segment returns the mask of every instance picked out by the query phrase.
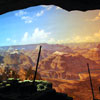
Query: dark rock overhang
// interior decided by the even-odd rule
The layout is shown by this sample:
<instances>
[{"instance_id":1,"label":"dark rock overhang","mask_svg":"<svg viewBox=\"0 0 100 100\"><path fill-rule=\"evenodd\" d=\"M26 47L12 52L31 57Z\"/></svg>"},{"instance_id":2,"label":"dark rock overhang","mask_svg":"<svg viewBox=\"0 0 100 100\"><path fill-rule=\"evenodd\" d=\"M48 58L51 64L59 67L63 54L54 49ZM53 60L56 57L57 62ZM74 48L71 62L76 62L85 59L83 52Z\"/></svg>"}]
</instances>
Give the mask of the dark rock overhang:
<instances>
[{"instance_id":1,"label":"dark rock overhang","mask_svg":"<svg viewBox=\"0 0 100 100\"><path fill-rule=\"evenodd\" d=\"M32 6L43 5L55 5L60 7L68 11L77 10L83 11L92 10L100 9L100 0L0 0L0 15L10 11L14 11L15 10L27 8Z\"/></svg>"}]
</instances>

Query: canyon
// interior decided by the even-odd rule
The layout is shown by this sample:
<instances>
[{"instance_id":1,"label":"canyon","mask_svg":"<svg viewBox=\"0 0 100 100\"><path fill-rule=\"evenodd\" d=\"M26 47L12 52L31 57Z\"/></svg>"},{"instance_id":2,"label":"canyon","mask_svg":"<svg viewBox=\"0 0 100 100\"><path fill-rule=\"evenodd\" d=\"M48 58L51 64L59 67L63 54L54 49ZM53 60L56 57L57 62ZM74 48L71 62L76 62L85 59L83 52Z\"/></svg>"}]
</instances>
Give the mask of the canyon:
<instances>
[{"instance_id":1,"label":"canyon","mask_svg":"<svg viewBox=\"0 0 100 100\"><path fill-rule=\"evenodd\" d=\"M100 57L100 53L99 42L98 44L96 43L90 43L85 44L77 44L73 46L73 44L71 45L64 44L60 45L56 44L42 44L42 48L40 60L39 64L38 69L37 79L46 80L52 83L53 84L53 88L56 89L57 92L60 92L65 93L74 98L74 100L91 100L92 98L91 90L90 85L89 77L88 72L87 63L89 63L90 70L92 78L95 96L95 98L100 99L99 91L100 83L100 65L99 61ZM9 66L11 70L16 72L17 70L18 75L19 76L17 76L13 74L9 73L9 77L13 77L13 75L14 75L15 78L19 78L22 80L28 79L32 80L34 76L35 68L38 54L38 50L39 44L35 45L33 44L31 45L25 46L25 45L21 47L21 46L4 47L1 49L5 49L4 56L2 52L1 54L1 58L0 73L1 76L5 76L4 72L7 66Z\"/></svg>"}]
</instances>

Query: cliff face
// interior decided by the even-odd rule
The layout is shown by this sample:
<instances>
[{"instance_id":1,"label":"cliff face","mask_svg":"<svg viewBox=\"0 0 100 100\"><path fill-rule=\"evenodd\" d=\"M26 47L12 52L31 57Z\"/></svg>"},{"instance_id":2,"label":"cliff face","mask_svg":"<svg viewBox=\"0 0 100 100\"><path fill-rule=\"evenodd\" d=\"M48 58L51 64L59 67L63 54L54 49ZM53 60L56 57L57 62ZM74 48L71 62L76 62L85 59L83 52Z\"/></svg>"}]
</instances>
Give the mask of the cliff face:
<instances>
[{"instance_id":1,"label":"cliff face","mask_svg":"<svg viewBox=\"0 0 100 100\"><path fill-rule=\"evenodd\" d=\"M40 62L39 68L42 70L49 70L62 71L63 70L64 71L77 73L78 72L86 71L87 69L86 64L89 63L91 67L91 68L98 67L98 64L97 64L93 61L86 58L80 55L74 55L62 54L58 55L60 54L52 54L52 55L44 59Z\"/></svg>"},{"instance_id":2,"label":"cliff face","mask_svg":"<svg viewBox=\"0 0 100 100\"><path fill-rule=\"evenodd\" d=\"M38 54L38 50L36 49L34 50L27 50L23 52L23 53L31 58L34 64L36 64ZM45 58L49 56L49 55L53 53L52 51L44 49L42 49L41 52L40 61Z\"/></svg>"},{"instance_id":3,"label":"cliff face","mask_svg":"<svg viewBox=\"0 0 100 100\"><path fill-rule=\"evenodd\" d=\"M66 80L58 79L60 80L56 79L52 79L50 78L48 79L46 78L45 80L49 80L47 81L52 82L54 90L55 88L57 92L67 93L69 96L73 97L73 100L91 100L92 96L90 84L90 82L89 78L84 78L84 80ZM100 94L99 90L100 84L100 80L95 77L92 77L92 81L94 90L95 98L98 100L100 99Z\"/></svg>"},{"instance_id":4,"label":"cliff face","mask_svg":"<svg viewBox=\"0 0 100 100\"><path fill-rule=\"evenodd\" d=\"M16 78L20 78L22 80L30 79L33 80L35 72L33 69L33 62L30 57L25 55L26 54L20 53L18 54L16 53L12 54L8 54L4 57L3 62L4 60L4 63L0 69L0 75L1 73L0 80L5 80L10 77ZM36 79L41 79L41 77L39 73L37 73Z\"/></svg>"},{"instance_id":5,"label":"cliff face","mask_svg":"<svg viewBox=\"0 0 100 100\"><path fill-rule=\"evenodd\" d=\"M23 67L27 66L27 68L32 67L33 66L33 62L32 62L31 58L21 53L22 54L18 54L17 53L13 54L9 54L5 56L3 60L5 65L10 65L14 67L18 67L17 68L21 66L25 66Z\"/></svg>"},{"instance_id":6,"label":"cliff face","mask_svg":"<svg viewBox=\"0 0 100 100\"><path fill-rule=\"evenodd\" d=\"M41 50L40 62L42 59L44 59L56 51L58 52L63 52L63 53L73 53L73 50L67 46L64 45L60 45L60 44L44 44L42 45L43 48L42 48L42 50ZM34 63L34 64L36 64L38 53L39 50L38 49L39 48L38 45L35 45L35 49L32 49L32 48L28 50L27 48L25 48L25 50L21 52L30 57ZM31 46L31 45L30 45ZM26 47L27 47L27 46Z\"/></svg>"},{"instance_id":7,"label":"cliff face","mask_svg":"<svg viewBox=\"0 0 100 100\"><path fill-rule=\"evenodd\" d=\"M94 61L99 64L100 64L100 48L94 48L92 49L91 49L87 52L84 53L83 56Z\"/></svg>"},{"instance_id":8,"label":"cliff face","mask_svg":"<svg viewBox=\"0 0 100 100\"><path fill-rule=\"evenodd\" d=\"M90 64L90 68L93 70L94 69L99 69L99 64L96 63L96 62L86 58L80 55L71 54L71 55L65 53L61 53L61 51L58 55L58 51L57 53L54 53L41 61L39 65L39 69L38 71L40 72L41 76L46 77L52 78L63 79L79 79L79 77L78 73L85 72L87 72L87 65L85 64L89 63Z\"/></svg>"},{"instance_id":9,"label":"cliff face","mask_svg":"<svg viewBox=\"0 0 100 100\"><path fill-rule=\"evenodd\" d=\"M80 73L79 76L80 80L85 80L89 78L89 74L87 73ZM91 73L91 77L94 78L99 78L100 76L100 74L96 73Z\"/></svg>"}]
</instances>

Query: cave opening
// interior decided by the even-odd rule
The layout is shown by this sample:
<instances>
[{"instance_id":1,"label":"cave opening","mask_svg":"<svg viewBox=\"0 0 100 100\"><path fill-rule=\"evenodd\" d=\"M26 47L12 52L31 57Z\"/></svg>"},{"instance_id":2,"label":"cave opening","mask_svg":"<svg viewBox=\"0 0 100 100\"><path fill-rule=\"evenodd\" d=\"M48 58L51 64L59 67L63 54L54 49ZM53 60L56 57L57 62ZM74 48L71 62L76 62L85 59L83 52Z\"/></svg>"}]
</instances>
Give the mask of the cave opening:
<instances>
[{"instance_id":1,"label":"cave opening","mask_svg":"<svg viewBox=\"0 0 100 100\"><path fill-rule=\"evenodd\" d=\"M43 48L41 54L39 67L37 77L38 80L45 80L49 81L53 83L54 89L59 92L66 93L72 97L76 100L79 99L86 100L86 98L89 100L92 98L90 88L87 70L86 63L89 62L92 73L91 74L93 78L93 82L95 90L94 91L96 94L96 98L100 98L98 89L99 85L99 81L100 73L99 75L100 57L100 32L99 28L100 22L99 24L100 16L100 11L98 10L82 12L80 11L72 11L70 12L66 11L59 7L52 5L48 6L44 5L39 5L41 6L31 7L26 9L18 10L1 15L0 16L0 37L1 42L0 47L0 80L6 80L9 76L10 80L12 78L16 78L16 79L20 77L21 81L32 80L34 76L32 74L36 64L38 49L39 45L42 45ZM39 89L43 87L44 86L39 86Z\"/></svg>"}]
</instances>

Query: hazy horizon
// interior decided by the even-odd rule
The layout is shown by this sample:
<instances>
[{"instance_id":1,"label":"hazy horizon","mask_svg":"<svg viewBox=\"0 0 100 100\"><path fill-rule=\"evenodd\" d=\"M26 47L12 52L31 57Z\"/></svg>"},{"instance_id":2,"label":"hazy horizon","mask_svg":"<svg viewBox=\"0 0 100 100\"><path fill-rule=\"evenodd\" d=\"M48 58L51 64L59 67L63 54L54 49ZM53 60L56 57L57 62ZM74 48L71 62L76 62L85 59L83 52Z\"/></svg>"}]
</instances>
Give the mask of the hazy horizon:
<instances>
[{"instance_id":1,"label":"hazy horizon","mask_svg":"<svg viewBox=\"0 0 100 100\"><path fill-rule=\"evenodd\" d=\"M22 46L27 45L25 46L30 45L39 45L43 44L54 45L65 45L78 44L91 44L98 43L99 45L100 42L82 42L78 43L61 43L63 44L53 43L54 44L50 43L37 43L25 44L17 44L13 45L15 44L11 45L6 45L0 46L1 47L5 47L8 46L6 47L13 46Z\"/></svg>"}]
</instances>

